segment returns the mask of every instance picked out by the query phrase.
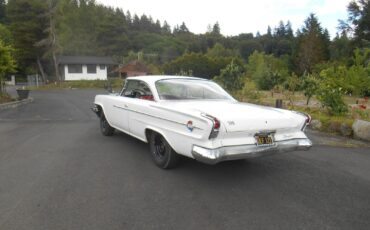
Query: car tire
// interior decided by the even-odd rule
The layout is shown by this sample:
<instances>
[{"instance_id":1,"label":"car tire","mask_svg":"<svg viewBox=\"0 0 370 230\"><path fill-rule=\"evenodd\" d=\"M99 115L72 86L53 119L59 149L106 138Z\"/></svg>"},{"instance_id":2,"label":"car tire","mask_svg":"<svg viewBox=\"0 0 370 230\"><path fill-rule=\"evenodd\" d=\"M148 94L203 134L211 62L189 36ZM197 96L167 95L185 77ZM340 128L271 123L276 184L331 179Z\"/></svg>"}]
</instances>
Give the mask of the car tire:
<instances>
[{"instance_id":1,"label":"car tire","mask_svg":"<svg viewBox=\"0 0 370 230\"><path fill-rule=\"evenodd\" d=\"M112 127L110 125L105 117L103 113L102 113L100 117L100 127L101 133L105 136L112 136L114 133L115 129Z\"/></svg>"},{"instance_id":2,"label":"car tire","mask_svg":"<svg viewBox=\"0 0 370 230\"><path fill-rule=\"evenodd\" d=\"M155 132L151 132L149 136L149 142L151 155L155 164L159 167L163 169L168 169L173 168L177 166L179 156L178 155L172 148L163 136Z\"/></svg>"}]
</instances>

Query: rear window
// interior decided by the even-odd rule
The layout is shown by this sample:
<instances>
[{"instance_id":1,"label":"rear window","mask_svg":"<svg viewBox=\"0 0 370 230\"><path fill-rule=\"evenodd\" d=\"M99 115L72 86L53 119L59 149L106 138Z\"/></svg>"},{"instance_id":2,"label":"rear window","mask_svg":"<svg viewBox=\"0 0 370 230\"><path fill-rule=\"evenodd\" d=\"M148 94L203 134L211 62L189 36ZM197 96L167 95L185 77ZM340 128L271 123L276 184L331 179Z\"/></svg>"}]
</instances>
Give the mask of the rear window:
<instances>
[{"instance_id":1,"label":"rear window","mask_svg":"<svg viewBox=\"0 0 370 230\"><path fill-rule=\"evenodd\" d=\"M215 83L211 81L206 80L188 79L167 79L161 80L156 82L156 87L159 96L161 100L221 100L232 99L232 97L223 90L220 86Z\"/></svg>"}]
</instances>

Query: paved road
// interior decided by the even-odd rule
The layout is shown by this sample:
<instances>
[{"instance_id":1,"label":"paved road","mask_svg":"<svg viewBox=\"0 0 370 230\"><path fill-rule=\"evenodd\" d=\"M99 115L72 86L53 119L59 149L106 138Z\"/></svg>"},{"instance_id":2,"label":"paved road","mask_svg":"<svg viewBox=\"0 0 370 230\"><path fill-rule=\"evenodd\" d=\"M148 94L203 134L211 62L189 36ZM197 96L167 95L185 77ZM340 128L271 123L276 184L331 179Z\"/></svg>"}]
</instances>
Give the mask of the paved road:
<instances>
[{"instance_id":1,"label":"paved road","mask_svg":"<svg viewBox=\"0 0 370 230\"><path fill-rule=\"evenodd\" d=\"M226 162L211 167L186 158L177 169L167 171L157 168L151 161L147 145L124 134L117 134L112 137L104 137L99 133L97 117L88 109L97 91L69 90L32 92L35 102L13 109L0 111L0 229L38 229L206 229L370 229L370 148L339 148L315 145L309 152L296 152L246 161Z\"/></svg>"}]
</instances>

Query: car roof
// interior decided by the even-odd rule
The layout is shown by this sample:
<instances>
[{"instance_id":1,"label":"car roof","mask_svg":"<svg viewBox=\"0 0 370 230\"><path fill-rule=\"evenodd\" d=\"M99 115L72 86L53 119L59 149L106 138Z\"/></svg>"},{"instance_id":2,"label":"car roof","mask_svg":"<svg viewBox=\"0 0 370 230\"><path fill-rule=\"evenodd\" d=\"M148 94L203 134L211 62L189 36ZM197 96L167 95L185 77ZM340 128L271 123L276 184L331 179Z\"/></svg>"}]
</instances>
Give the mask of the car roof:
<instances>
[{"instance_id":1,"label":"car roof","mask_svg":"<svg viewBox=\"0 0 370 230\"><path fill-rule=\"evenodd\" d=\"M139 76L127 77L127 80L141 80L148 83L154 83L159 80L170 79L186 79L203 80L208 80L206 79L194 77L182 76L160 75L147 75L145 76Z\"/></svg>"}]
</instances>

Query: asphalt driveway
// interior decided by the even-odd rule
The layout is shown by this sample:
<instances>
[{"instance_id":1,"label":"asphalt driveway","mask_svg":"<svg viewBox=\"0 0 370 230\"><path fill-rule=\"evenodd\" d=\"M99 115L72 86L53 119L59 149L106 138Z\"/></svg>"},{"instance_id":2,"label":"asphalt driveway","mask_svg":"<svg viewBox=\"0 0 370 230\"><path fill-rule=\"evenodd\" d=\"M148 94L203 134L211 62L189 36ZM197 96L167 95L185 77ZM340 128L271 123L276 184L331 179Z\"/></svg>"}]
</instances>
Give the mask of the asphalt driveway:
<instances>
[{"instance_id":1,"label":"asphalt driveway","mask_svg":"<svg viewBox=\"0 0 370 230\"><path fill-rule=\"evenodd\" d=\"M161 170L152 163L147 145L122 133L109 137L102 136L99 131L98 118L89 110L95 94L105 92L96 90L31 91L34 102L14 109L0 110L0 229L128 229L370 229L370 149L365 147L359 148L349 148L333 147L316 144L309 152L296 152L245 161L226 162L213 166L205 165L190 159L184 159L179 167L173 170ZM313 133L313 139L319 139Z\"/></svg>"}]
</instances>

